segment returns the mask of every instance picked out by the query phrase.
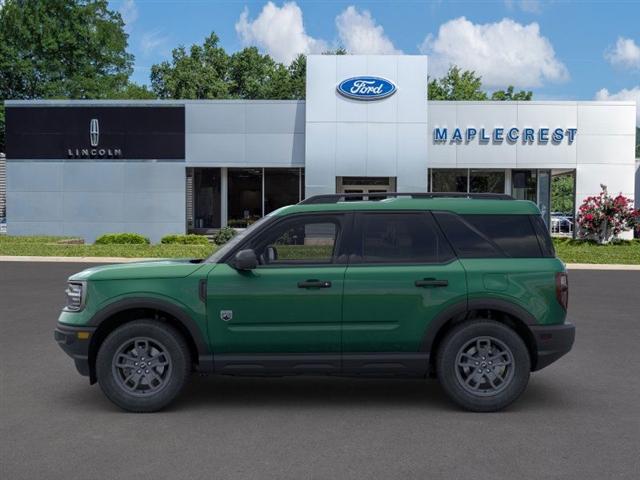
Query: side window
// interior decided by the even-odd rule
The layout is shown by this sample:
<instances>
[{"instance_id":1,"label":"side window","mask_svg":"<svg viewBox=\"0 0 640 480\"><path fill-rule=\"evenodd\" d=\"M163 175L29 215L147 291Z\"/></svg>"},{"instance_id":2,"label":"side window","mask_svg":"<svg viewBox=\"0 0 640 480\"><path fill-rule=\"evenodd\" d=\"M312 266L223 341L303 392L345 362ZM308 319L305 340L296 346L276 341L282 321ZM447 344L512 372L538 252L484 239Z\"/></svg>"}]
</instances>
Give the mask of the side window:
<instances>
[{"instance_id":1,"label":"side window","mask_svg":"<svg viewBox=\"0 0 640 480\"><path fill-rule=\"evenodd\" d=\"M358 215L358 223L361 234L360 259L361 263L442 263L451 260L454 256L449 245L445 240L430 213L420 212L414 213L364 213Z\"/></svg>"},{"instance_id":2,"label":"side window","mask_svg":"<svg viewBox=\"0 0 640 480\"><path fill-rule=\"evenodd\" d=\"M446 236L453 246L459 258L497 258L505 256L487 237L464 221L461 217L455 214L447 212L435 212L435 217L442 228Z\"/></svg>"},{"instance_id":3,"label":"side window","mask_svg":"<svg viewBox=\"0 0 640 480\"><path fill-rule=\"evenodd\" d=\"M446 212L439 212L435 214L447 237L451 242L460 258L498 258L502 257L521 258L537 258L541 256L541 251L536 233L528 215L458 215Z\"/></svg>"},{"instance_id":4,"label":"side window","mask_svg":"<svg viewBox=\"0 0 640 480\"><path fill-rule=\"evenodd\" d=\"M537 236L528 215L466 215L462 217L475 228L493 241L507 256L515 258L537 258L541 257L541 251Z\"/></svg>"},{"instance_id":5,"label":"side window","mask_svg":"<svg viewBox=\"0 0 640 480\"><path fill-rule=\"evenodd\" d=\"M555 249L548 229L541 215L533 215L529 217L536 231L538 238L539 243L544 257L555 257Z\"/></svg>"},{"instance_id":6,"label":"side window","mask_svg":"<svg viewBox=\"0 0 640 480\"><path fill-rule=\"evenodd\" d=\"M324 216L312 216L296 217L276 224L262 235L252 245L258 257L260 264L265 265L310 264L328 264L333 262L335 249L340 230L340 223L339 218Z\"/></svg>"}]
</instances>

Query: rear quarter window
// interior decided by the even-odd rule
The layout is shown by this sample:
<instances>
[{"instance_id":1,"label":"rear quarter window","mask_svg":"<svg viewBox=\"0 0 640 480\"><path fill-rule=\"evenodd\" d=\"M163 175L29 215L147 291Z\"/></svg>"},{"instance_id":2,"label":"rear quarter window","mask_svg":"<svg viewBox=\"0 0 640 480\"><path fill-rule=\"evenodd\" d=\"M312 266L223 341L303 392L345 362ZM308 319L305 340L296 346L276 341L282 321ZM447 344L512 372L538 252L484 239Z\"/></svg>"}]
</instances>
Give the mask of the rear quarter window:
<instances>
[{"instance_id":1,"label":"rear quarter window","mask_svg":"<svg viewBox=\"0 0 640 480\"><path fill-rule=\"evenodd\" d=\"M452 213L438 212L436 217L449 241L451 242L459 257L464 258L498 258L502 257L519 258L538 258L543 256L537 233L529 215L457 215Z\"/></svg>"}]
</instances>

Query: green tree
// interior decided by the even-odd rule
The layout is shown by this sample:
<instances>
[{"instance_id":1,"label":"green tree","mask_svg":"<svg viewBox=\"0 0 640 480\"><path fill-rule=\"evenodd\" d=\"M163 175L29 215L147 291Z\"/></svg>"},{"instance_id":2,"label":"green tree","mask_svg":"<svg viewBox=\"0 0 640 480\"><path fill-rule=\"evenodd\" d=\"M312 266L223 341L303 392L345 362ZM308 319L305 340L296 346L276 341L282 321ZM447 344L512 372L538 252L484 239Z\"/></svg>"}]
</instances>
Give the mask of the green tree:
<instances>
[{"instance_id":1,"label":"green tree","mask_svg":"<svg viewBox=\"0 0 640 480\"><path fill-rule=\"evenodd\" d=\"M160 99L222 99L230 97L229 85L227 76L229 67L230 59L224 49L219 46L219 38L215 33L211 33L205 40L203 45L191 45L188 54L184 46L173 49L171 62L167 61L151 66L151 89Z\"/></svg>"},{"instance_id":2,"label":"green tree","mask_svg":"<svg viewBox=\"0 0 640 480\"><path fill-rule=\"evenodd\" d=\"M428 83L428 96L429 100L467 101L483 101L489 99L488 95L482 88L482 77L478 75L473 71L467 70L463 70L456 66L451 66L448 71L442 78L436 79L431 79ZM520 100L525 101L531 100L533 95L532 91L522 91L514 92L514 87L510 86L505 90L499 90L492 93L491 100L508 101Z\"/></svg>"},{"instance_id":3,"label":"green tree","mask_svg":"<svg viewBox=\"0 0 640 480\"><path fill-rule=\"evenodd\" d=\"M129 86L128 79L132 72L133 56L127 52L127 35L124 31L124 24L120 14L109 9L107 0L7 0L0 10L0 104L9 99L66 98L108 98L126 93ZM4 127L0 134L0 151L4 151ZM0 127L4 126L4 113L0 112Z\"/></svg>"},{"instance_id":4,"label":"green tree","mask_svg":"<svg viewBox=\"0 0 640 480\"><path fill-rule=\"evenodd\" d=\"M288 68L290 77L291 95L291 99L304 99L306 95L306 56L303 54L299 54L294 60Z\"/></svg>"},{"instance_id":5,"label":"green tree","mask_svg":"<svg viewBox=\"0 0 640 480\"><path fill-rule=\"evenodd\" d=\"M184 46L173 49L171 62L166 61L152 66L151 73L151 85L153 93L160 98L213 99L239 98L244 99L304 99L306 72L306 56L300 55L288 66L276 62L268 55L260 53L256 47L247 47L229 56L219 44L219 39L215 33L211 33L205 40L203 45L192 45L188 53Z\"/></svg>"},{"instance_id":6,"label":"green tree","mask_svg":"<svg viewBox=\"0 0 640 480\"><path fill-rule=\"evenodd\" d=\"M428 98L431 100L487 100L487 95L482 89L482 81L480 76L476 75L474 71L462 71L459 67L451 66L443 78L437 79L433 79L428 82Z\"/></svg>"},{"instance_id":7,"label":"green tree","mask_svg":"<svg viewBox=\"0 0 640 480\"><path fill-rule=\"evenodd\" d=\"M506 90L500 90L493 92L491 96L491 100L504 101L530 101L533 96L533 91L522 91L514 92L514 87L510 85Z\"/></svg>"}]
</instances>

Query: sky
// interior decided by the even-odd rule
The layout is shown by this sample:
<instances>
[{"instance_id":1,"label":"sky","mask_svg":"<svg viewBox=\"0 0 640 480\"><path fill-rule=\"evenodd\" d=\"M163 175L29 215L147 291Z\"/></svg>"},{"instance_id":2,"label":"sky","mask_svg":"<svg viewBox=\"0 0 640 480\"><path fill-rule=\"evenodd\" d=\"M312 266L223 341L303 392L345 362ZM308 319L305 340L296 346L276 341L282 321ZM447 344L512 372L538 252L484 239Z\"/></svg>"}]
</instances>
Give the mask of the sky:
<instances>
[{"instance_id":1,"label":"sky","mask_svg":"<svg viewBox=\"0 0 640 480\"><path fill-rule=\"evenodd\" d=\"M255 46L286 65L299 53L318 53L341 46L352 54L424 54L429 56L430 76L441 76L452 63L482 75L485 88L490 91L511 85L534 92L534 100L635 100L640 104L640 0L588 1L548 0L481 0L469 1L371 0L367 1L315 0L276 1L222 0L111 0L111 7L121 12L129 35L129 51L135 55L134 82L149 84L150 65L171 59L171 50L179 45L200 44L212 30L220 37L221 44L229 54L246 46ZM640 106L637 121L640 126Z\"/></svg>"}]
</instances>

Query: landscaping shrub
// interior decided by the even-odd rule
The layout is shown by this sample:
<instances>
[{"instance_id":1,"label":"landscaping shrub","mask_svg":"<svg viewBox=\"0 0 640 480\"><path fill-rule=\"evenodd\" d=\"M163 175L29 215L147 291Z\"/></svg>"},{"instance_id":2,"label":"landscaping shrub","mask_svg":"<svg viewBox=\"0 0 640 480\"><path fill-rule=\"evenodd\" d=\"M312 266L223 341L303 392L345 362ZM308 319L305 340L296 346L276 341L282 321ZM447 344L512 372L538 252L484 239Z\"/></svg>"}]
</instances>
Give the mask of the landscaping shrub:
<instances>
[{"instance_id":1,"label":"landscaping shrub","mask_svg":"<svg viewBox=\"0 0 640 480\"><path fill-rule=\"evenodd\" d=\"M149 244L150 242L148 238L136 233L109 233L100 236L96 239L95 244L101 245L120 244Z\"/></svg>"},{"instance_id":2,"label":"landscaping shrub","mask_svg":"<svg viewBox=\"0 0 640 480\"><path fill-rule=\"evenodd\" d=\"M577 222L580 227L578 231L580 238L597 241L600 245L608 243L622 232L630 230L638 225L640 217L640 210L634 209L632 200L620 194L614 198L609 194L605 185L601 185L600 195L587 197L579 208Z\"/></svg>"},{"instance_id":3,"label":"landscaping shrub","mask_svg":"<svg viewBox=\"0 0 640 480\"><path fill-rule=\"evenodd\" d=\"M172 235L167 235L162 238L161 241L162 244L170 244L193 245L208 245L209 241L207 237L202 235L188 234L189 235L179 234Z\"/></svg>"},{"instance_id":4,"label":"landscaping shrub","mask_svg":"<svg viewBox=\"0 0 640 480\"><path fill-rule=\"evenodd\" d=\"M220 229L213 237L213 241L218 245L223 245L236 235L236 230L231 227L227 226Z\"/></svg>"}]
</instances>

